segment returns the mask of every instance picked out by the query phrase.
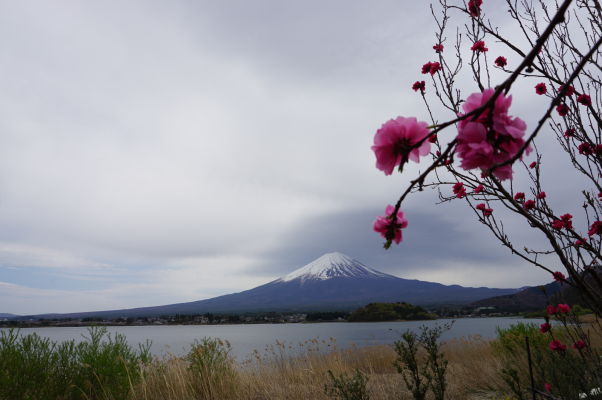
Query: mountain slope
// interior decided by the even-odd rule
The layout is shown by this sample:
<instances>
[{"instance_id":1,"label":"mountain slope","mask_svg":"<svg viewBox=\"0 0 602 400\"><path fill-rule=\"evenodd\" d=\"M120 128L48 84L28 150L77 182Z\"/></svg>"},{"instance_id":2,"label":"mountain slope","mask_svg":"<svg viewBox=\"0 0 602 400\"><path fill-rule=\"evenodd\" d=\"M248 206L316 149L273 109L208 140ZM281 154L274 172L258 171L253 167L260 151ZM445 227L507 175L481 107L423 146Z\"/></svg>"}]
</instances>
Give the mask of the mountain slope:
<instances>
[{"instance_id":1,"label":"mountain slope","mask_svg":"<svg viewBox=\"0 0 602 400\"><path fill-rule=\"evenodd\" d=\"M352 310L372 302L406 302L419 305L446 304L465 304L484 298L514 293L515 289L468 288L456 285L448 286L437 283L404 279L377 271L341 253L328 253L307 265L271 282L246 291L221 296L205 300L154 307L82 313L62 314L61 317L86 317L103 316L116 317L151 316L181 314L216 313L263 311ZM56 315L46 315L46 317L56 317Z\"/></svg>"}]
</instances>

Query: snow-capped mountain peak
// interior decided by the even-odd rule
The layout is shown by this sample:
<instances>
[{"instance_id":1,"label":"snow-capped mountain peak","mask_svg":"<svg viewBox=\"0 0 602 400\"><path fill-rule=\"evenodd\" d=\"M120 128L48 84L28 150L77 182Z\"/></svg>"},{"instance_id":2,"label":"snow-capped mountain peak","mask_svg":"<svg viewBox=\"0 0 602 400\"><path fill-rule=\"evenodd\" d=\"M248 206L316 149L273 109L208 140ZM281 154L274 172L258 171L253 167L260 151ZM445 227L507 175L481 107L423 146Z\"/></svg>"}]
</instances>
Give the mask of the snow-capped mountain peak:
<instances>
[{"instance_id":1,"label":"snow-capped mountain peak","mask_svg":"<svg viewBox=\"0 0 602 400\"><path fill-rule=\"evenodd\" d=\"M383 277L388 277L389 275L379 272L364 265L358 261L344 254L337 252L325 254L312 262L280 278L279 281L286 282L299 279L302 281L309 280L325 280L338 277L356 278Z\"/></svg>"}]
</instances>

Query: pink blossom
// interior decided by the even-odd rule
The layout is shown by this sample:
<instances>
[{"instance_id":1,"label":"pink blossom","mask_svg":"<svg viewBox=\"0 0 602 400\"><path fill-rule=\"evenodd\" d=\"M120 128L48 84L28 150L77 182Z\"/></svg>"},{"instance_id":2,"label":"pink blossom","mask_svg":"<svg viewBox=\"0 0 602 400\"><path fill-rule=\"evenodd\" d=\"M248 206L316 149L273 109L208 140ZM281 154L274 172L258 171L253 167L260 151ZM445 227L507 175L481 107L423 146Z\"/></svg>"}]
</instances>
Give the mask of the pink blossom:
<instances>
[{"instance_id":1,"label":"pink blossom","mask_svg":"<svg viewBox=\"0 0 602 400\"><path fill-rule=\"evenodd\" d=\"M469 0L468 5L468 11L472 17L478 17L480 14L481 10L480 8L482 4L483 0Z\"/></svg>"},{"instance_id":2,"label":"pink blossom","mask_svg":"<svg viewBox=\"0 0 602 400\"><path fill-rule=\"evenodd\" d=\"M591 106L592 104L590 96L586 94L582 94L577 97L577 102L583 105L587 106Z\"/></svg>"},{"instance_id":3,"label":"pink blossom","mask_svg":"<svg viewBox=\"0 0 602 400\"><path fill-rule=\"evenodd\" d=\"M505 57L501 56L500 56L496 58L494 62L496 66L500 67L501 68L505 67L507 64L507 60Z\"/></svg>"},{"instance_id":4,"label":"pink blossom","mask_svg":"<svg viewBox=\"0 0 602 400\"><path fill-rule=\"evenodd\" d=\"M558 313L557 307L553 305L549 305L546 307L546 311L548 315L554 315Z\"/></svg>"},{"instance_id":5,"label":"pink blossom","mask_svg":"<svg viewBox=\"0 0 602 400\"><path fill-rule=\"evenodd\" d=\"M428 141L431 143L436 143L438 138L437 135L438 134L433 134L429 136Z\"/></svg>"},{"instance_id":6,"label":"pink blossom","mask_svg":"<svg viewBox=\"0 0 602 400\"><path fill-rule=\"evenodd\" d=\"M442 53L444 48L444 47L440 42L439 44L435 44L433 47L433 49L434 49L436 53Z\"/></svg>"},{"instance_id":7,"label":"pink blossom","mask_svg":"<svg viewBox=\"0 0 602 400\"><path fill-rule=\"evenodd\" d=\"M453 186L453 188L452 189L457 198L462 198L466 196L466 190L463 183L461 182L456 182Z\"/></svg>"},{"instance_id":8,"label":"pink blossom","mask_svg":"<svg viewBox=\"0 0 602 400\"><path fill-rule=\"evenodd\" d=\"M536 94L541 95L547 93L547 88L545 83L542 82L535 85L535 88Z\"/></svg>"},{"instance_id":9,"label":"pink blossom","mask_svg":"<svg viewBox=\"0 0 602 400\"><path fill-rule=\"evenodd\" d=\"M484 186L481 184L476 187L475 187L473 191L475 194L479 194L480 193L484 190Z\"/></svg>"},{"instance_id":10,"label":"pink blossom","mask_svg":"<svg viewBox=\"0 0 602 400\"><path fill-rule=\"evenodd\" d=\"M531 210L535 208L536 204L534 200L526 200L524 204L524 208L527 210Z\"/></svg>"},{"instance_id":11,"label":"pink blossom","mask_svg":"<svg viewBox=\"0 0 602 400\"><path fill-rule=\"evenodd\" d=\"M525 196L526 195L522 192L518 192L514 195L514 199L519 202L524 200Z\"/></svg>"},{"instance_id":12,"label":"pink blossom","mask_svg":"<svg viewBox=\"0 0 602 400\"><path fill-rule=\"evenodd\" d=\"M422 71L421 69L422 74L426 74L429 73L433 75L441 69L441 66L439 62L428 62L422 66Z\"/></svg>"},{"instance_id":13,"label":"pink blossom","mask_svg":"<svg viewBox=\"0 0 602 400\"><path fill-rule=\"evenodd\" d=\"M556 109L559 115L563 117L567 115L569 111L569 107L566 104L562 103L557 106Z\"/></svg>"},{"instance_id":14,"label":"pink blossom","mask_svg":"<svg viewBox=\"0 0 602 400\"><path fill-rule=\"evenodd\" d=\"M590 227L590 228L588 231L588 235L591 236L596 235L594 234L601 235L602 235L602 221L594 221Z\"/></svg>"},{"instance_id":15,"label":"pink blossom","mask_svg":"<svg viewBox=\"0 0 602 400\"><path fill-rule=\"evenodd\" d=\"M478 40L480 41L476 41L471 47L471 50L474 52L487 52L489 48L485 47L485 42L481 40Z\"/></svg>"},{"instance_id":16,"label":"pink blossom","mask_svg":"<svg viewBox=\"0 0 602 400\"><path fill-rule=\"evenodd\" d=\"M571 128L568 128L564 133L565 138L572 137L575 135L575 129Z\"/></svg>"},{"instance_id":17,"label":"pink blossom","mask_svg":"<svg viewBox=\"0 0 602 400\"><path fill-rule=\"evenodd\" d=\"M475 206L475 208L483 212L483 215L486 217L492 215L493 209L489 208L488 209L484 203L480 203Z\"/></svg>"},{"instance_id":18,"label":"pink blossom","mask_svg":"<svg viewBox=\"0 0 602 400\"><path fill-rule=\"evenodd\" d=\"M575 341L572 347L575 349L580 350L581 350L587 347L587 344L582 340L578 340L576 341Z\"/></svg>"},{"instance_id":19,"label":"pink blossom","mask_svg":"<svg viewBox=\"0 0 602 400\"><path fill-rule=\"evenodd\" d=\"M483 111L477 117L471 116L460 121L458 125L457 153L461 160L461 167L467 170L479 168L484 172L496 164L503 162L516 155L524 144L523 138L526 128L525 122L519 118L510 117L507 113L512 101L512 96L507 97L502 93L496 99L492 112L490 108ZM487 89L483 92L471 94L463 105L463 112L468 113L481 107L494 95L494 89ZM494 170L493 174L501 180L512 179L512 165L505 165ZM525 151L527 155L531 150L530 145Z\"/></svg>"},{"instance_id":20,"label":"pink blossom","mask_svg":"<svg viewBox=\"0 0 602 400\"><path fill-rule=\"evenodd\" d=\"M546 193L542 191L543 192L538 193L536 197L538 199L542 199L546 198Z\"/></svg>"},{"instance_id":21,"label":"pink blossom","mask_svg":"<svg viewBox=\"0 0 602 400\"><path fill-rule=\"evenodd\" d=\"M564 222L560 220L554 220L551 224L552 228L556 229L557 230L561 230L563 227L564 229Z\"/></svg>"},{"instance_id":22,"label":"pink blossom","mask_svg":"<svg viewBox=\"0 0 602 400\"><path fill-rule=\"evenodd\" d=\"M390 217L393 213L395 209L392 205L388 205L385 211L385 215L377 217L373 225L373 230L378 233L387 240L390 240L398 244L402 241L402 230L408 226L408 221L404 217L404 213L399 210L394 220Z\"/></svg>"},{"instance_id":23,"label":"pink blossom","mask_svg":"<svg viewBox=\"0 0 602 400\"><path fill-rule=\"evenodd\" d=\"M558 313L569 313L571 310L570 306L566 304L559 304L558 303L557 308Z\"/></svg>"},{"instance_id":24,"label":"pink blossom","mask_svg":"<svg viewBox=\"0 0 602 400\"><path fill-rule=\"evenodd\" d=\"M557 281L561 282L565 281L566 277L565 276L562 272L558 271L552 273L554 280Z\"/></svg>"},{"instance_id":25,"label":"pink blossom","mask_svg":"<svg viewBox=\"0 0 602 400\"><path fill-rule=\"evenodd\" d=\"M575 90L573 86L569 85L561 85L559 88L559 93L563 96L572 96L575 92Z\"/></svg>"},{"instance_id":26,"label":"pink blossom","mask_svg":"<svg viewBox=\"0 0 602 400\"><path fill-rule=\"evenodd\" d=\"M592 155L594 151L594 149L589 143L585 142L583 142L578 146L578 150L580 154L588 156L588 155Z\"/></svg>"},{"instance_id":27,"label":"pink blossom","mask_svg":"<svg viewBox=\"0 0 602 400\"><path fill-rule=\"evenodd\" d=\"M557 351L561 352L566 350L566 345L562 344L563 343L558 340L554 340L550 342L549 347L552 351Z\"/></svg>"},{"instance_id":28,"label":"pink blossom","mask_svg":"<svg viewBox=\"0 0 602 400\"><path fill-rule=\"evenodd\" d=\"M549 383L545 383L544 385L544 389L547 393L551 393L551 385Z\"/></svg>"},{"instance_id":29,"label":"pink blossom","mask_svg":"<svg viewBox=\"0 0 602 400\"><path fill-rule=\"evenodd\" d=\"M412 88L415 92L416 91L420 90L423 94L425 91L426 86L425 81L416 81L412 86Z\"/></svg>"},{"instance_id":30,"label":"pink blossom","mask_svg":"<svg viewBox=\"0 0 602 400\"><path fill-rule=\"evenodd\" d=\"M537 166L537 162L535 161L533 161L529 166L529 168L533 169L534 168Z\"/></svg>"},{"instance_id":31,"label":"pink blossom","mask_svg":"<svg viewBox=\"0 0 602 400\"><path fill-rule=\"evenodd\" d=\"M410 160L418 162L420 157L428 154L430 150L430 144L426 139L419 146L418 143L425 138L429 133L427 122L421 122L412 117L408 118L398 117L388 121L382 125L375 135L374 140L374 144L371 148L374 152L376 156L376 168L380 169L387 175L391 175L395 167L403 164Z\"/></svg>"},{"instance_id":32,"label":"pink blossom","mask_svg":"<svg viewBox=\"0 0 602 400\"><path fill-rule=\"evenodd\" d=\"M546 322L540 325L540 331L541 333L545 333L549 331L551 329L551 325L547 322Z\"/></svg>"},{"instance_id":33,"label":"pink blossom","mask_svg":"<svg viewBox=\"0 0 602 400\"><path fill-rule=\"evenodd\" d=\"M567 229L571 229L573 228L572 221L573 216L569 213L562 215L560 218L564 223L565 228Z\"/></svg>"}]
</instances>

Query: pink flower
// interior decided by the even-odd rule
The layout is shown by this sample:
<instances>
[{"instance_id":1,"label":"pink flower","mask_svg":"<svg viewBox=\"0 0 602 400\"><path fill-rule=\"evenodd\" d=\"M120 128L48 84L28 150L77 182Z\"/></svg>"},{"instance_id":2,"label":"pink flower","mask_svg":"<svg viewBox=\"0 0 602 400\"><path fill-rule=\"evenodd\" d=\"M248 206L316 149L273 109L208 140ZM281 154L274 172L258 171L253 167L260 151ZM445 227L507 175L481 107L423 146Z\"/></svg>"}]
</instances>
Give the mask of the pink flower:
<instances>
[{"instance_id":1,"label":"pink flower","mask_svg":"<svg viewBox=\"0 0 602 400\"><path fill-rule=\"evenodd\" d=\"M522 192L518 192L514 195L514 199L519 202L524 200L525 196L526 195Z\"/></svg>"},{"instance_id":2,"label":"pink flower","mask_svg":"<svg viewBox=\"0 0 602 400\"><path fill-rule=\"evenodd\" d=\"M557 106L556 109L559 115L563 117L567 115L569 111L569 107L565 104L564 103Z\"/></svg>"},{"instance_id":3,"label":"pink flower","mask_svg":"<svg viewBox=\"0 0 602 400\"><path fill-rule=\"evenodd\" d=\"M480 15L481 9L480 11L480 7L482 4L482 0L469 0L468 5L468 11L472 17L477 17Z\"/></svg>"},{"instance_id":4,"label":"pink flower","mask_svg":"<svg viewBox=\"0 0 602 400\"><path fill-rule=\"evenodd\" d=\"M386 215L377 217L373 225L373 230L378 233L387 240L390 240L398 244L402 241L402 234L401 229L408 227L408 221L404 217L404 213L399 210L393 221L390 217L393 213L395 209L392 205L387 205L385 212Z\"/></svg>"},{"instance_id":5,"label":"pink flower","mask_svg":"<svg viewBox=\"0 0 602 400\"><path fill-rule=\"evenodd\" d=\"M552 274L555 281L557 281L561 282L565 281L566 277L565 276L562 272L558 271L554 272L552 273L554 274Z\"/></svg>"},{"instance_id":6,"label":"pink flower","mask_svg":"<svg viewBox=\"0 0 602 400\"><path fill-rule=\"evenodd\" d=\"M568 128L564 133L565 138L572 137L575 135L575 129L571 128Z\"/></svg>"},{"instance_id":7,"label":"pink flower","mask_svg":"<svg viewBox=\"0 0 602 400\"><path fill-rule=\"evenodd\" d=\"M492 215L493 209L489 208L488 209L484 203L479 203L481 204L477 204L475 208L483 212L483 215L486 217Z\"/></svg>"},{"instance_id":8,"label":"pink flower","mask_svg":"<svg viewBox=\"0 0 602 400\"><path fill-rule=\"evenodd\" d=\"M441 69L441 66L439 62L428 62L422 66L422 71L421 69L422 74L426 74L429 73L433 75Z\"/></svg>"},{"instance_id":9,"label":"pink flower","mask_svg":"<svg viewBox=\"0 0 602 400\"><path fill-rule=\"evenodd\" d=\"M566 304L559 304L558 303L557 308L558 313L569 313L571 310L570 306Z\"/></svg>"},{"instance_id":10,"label":"pink flower","mask_svg":"<svg viewBox=\"0 0 602 400\"><path fill-rule=\"evenodd\" d=\"M554 315L558 313L557 307L553 305L549 305L546 307L546 311L548 315Z\"/></svg>"},{"instance_id":11,"label":"pink flower","mask_svg":"<svg viewBox=\"0 0 602 400\"><path fill-rule=\"evenodd\" d=\"M484 172L494 165L505 161L514 156L525 143L523 139L526 128L526 123L519 118L509 117L508 110L512 101L512 96L507 97L502 93L497 97L492 110L489 108L481 112L477 117L471 116L460 121L458 125L457 148L457 153L461 160L461 167L467 170L479 168ZM463 112L469 113L485 104L493 95L494 89L487 89L483 92L471 94L463 105ZM493 174L501 180L512 178L512 164L494 169ZM525 151L527 155L531 150L530 145Z\"/></svg>"},{"instance_id":12,"label":"pink flower","mask_svg":"<svg viewBox=\"0 0 602 400\"><path fill-rule=\"evenodd\" d=\"M433 134L429 136L428 141L431 143L436 143L438 138L437 135L438 134Z\"/></svg>"},{"instance_id":13,"label":"pink flower","mask_svg":"<svg viewBox=\"0 0 602 400\"><path fill-rule=\"evenodd\" d=\"M545 383L544 385L544 389L547 393L551 393L551 385L549 383Z\"/></svg>"},{"instance_id":14,"label":"pink flower","mask_svg":"<svg viewBox=\"0 0 602 400\"><path fill-rule=\"evenodd\" d=\"M546 193L542 191L543 192L538 193L536 197L538 199L542 199L546 198Z\"/></svg>"},{"instance_id":15,"label":"pink flower","mask_svg":"<svg viewBox=\"0 0 602 400\"><path fill-rule=\"evenodd\" d=\"M534 168L537 166L537 162L535 161L533 161L529 166L529 168L533 169Z\"/></svg>"},{"instance_id":16,"label":"pink flower","mask_svg":"<svg viewBox=\"0 0 602 400\"><path fill-rule=\"evenodd\" d=\"M560 218L563 222L566 229L571 229L573 228L572 221L573 216L570 214L569 213L562 215Z\"/></svg>"},{"instance_id":17,"label":"pink flower","mask_svg":"<svg viewBox=\"0 0 602 400\"><path fill-rule=\"evenodd\" d=\"M566 345L562 344L559 340L554 340L549 343L549 348L553 351L557 351L561 352L566 350Z\"/></svg>"},{"instance_id":18,"label":"pink flower","mask_svg":"<svg viewBox=\"0 0 602 400\"><path fill-rule=\"evenodd\" d=\"M500 67L501 68L505 67L507 64L507 60L505 57L501 56L500 56L496 58L494 62L496 66Z\"/></svg>"},{"instance_id":19,"label":"pink flower","mask_svg":"<svg viewBox=\"0 0 602 400\"><path fill-rule=\"evenodd\" d=\"M552 227L557 230L562 230L560 229L564 228L564 222L560 220L554 220L551 224Z\"/></svg>"},{"instance_id":20,"label":"pink flower","mask_svg":"<svg viewBox=\"0 0 602 400\"><path fill-rule=\"evenodd\" d=\"M582 94L577 97L577 102L583 105L587 106L591 106L592 104L590 96L586 94Z\"/></svg>"},{"instance_id":21,"label":"pink flower","mask_svg":"<svg viewBox=\"0 0 602 400\"><path fill-rule=\"evenodd\" d=\"M596 234L598 235L602 235L602 221L594 221L590 227L590 228L587 235L592 236Z\"/></svg>"},{"instance_id":22,"label":"pink flower","mask_svg":"<svg viewBox=\"0 0 602 400\"><path fill-rule=\"evenodd\" d=\"M382 125L375 135L374 140L374 144L371 148L374 152L376 156L376 168L380 169L387 175L391 175L395 167L399 165L401 166L409 160L418 162L420 157L428 154L430 150L430 144L426 139L418 147L418 143L425 138L429 133L427 122L420 122L413 118L398 117L388 121Z\"/></svg>"},{"instance_id":23,"label":"pink flower","mask_svg":"<svg viewBox=\"0 0 602 400\"><path fill-rule=\"evenodd\" d=\"M444 48L444 46L443 45L439 43L440 44L436 44L433 46L433 50L434 49L436 53L442 53Z\"/></svg>"},{"instance_id":24,"label":"pink flower","mask_svg":"<svg viewBox=\"0 0 602 400\"><path fill-rule=\"evenodd\" d=\"M559 91L562 96L572 96L575 92L575 90L573 86L567 85L569 86L562 85L559 87Z\"/></svg>"},{"instance_id":25,"label":"pink flower","mask_svg":"<svg viewBox=\"0 0 602 400\"><path fill-rule=\"evenodd\" d=\"M578 150L580 154L588 156L588 155L592 155L594 151L594 149L589 143L585 142L583 142L578 146Z\"/></svg>"},{"instance_id":26,"label":"pink flower","mask_svg":"<svg viewBox=\"0 0 602 400\"><path fill-rule=\"evenodd\" d=\"M464 188L464 184L461 182L457 182L454 184L452 189L457 198L462 198L466 196L466 189Z\"/></svg>"},{"instance_id":27,"label":"pink flower","mask_svg":"<svg viewBox=\"0 0 602 400\"><path fill-rule=\"evenodd\" d=\"M527 210L531 210L535 208L536 204L534 200L526 200L524 204L524 208Z\"/></svg>"},{"instance_id":28,"label":"pink flower","mask_svg":"<svg viewBox=\"0 0 602 400\"><path fill-rule=\"evenodd\" d=\"M478 40L480 41L476 41L471 47L471 50L474 52L487 52L489 48L485 47L485 42L481 40Z\"/></svg>"},{"instance_id":29,"label":"pink flower","mask_svg":"<svg viewBox=\"0 0 602 400\"><path fill-rule=\"evenodd\" d=\"M574 245L578 247L578 246L582 246L582 245L586 244L587 240L586 238L581 238L576 240Z\"/></svg>"},{"instance_id":30,"label":"pink flower","mask_svg":"<svg viewBox=\"0 0 602 400\"><path fill-rule=\"evenodd\" d=\"M572 229L573 228L572 221L572 215L567 213L567 214L562 215L559 219L554 220L551 224L551 226L555 229L559 230L564 228L568 229Z\"/></svg>"},{"instance_id":31,"label":"pink flower","mask_svg":"<svg viewBox=\"0 0 602 400\"><path fill-rule=\"evenodd\" d=\"M587 347L587 344L582 340L578 340L576 341L575 341L572 347L575 349L580 350L581 350Z\"/></svg>"},{"instance_id":32,"label":"pink flower","mask_svg":"<svg viewBox=\"0 0 602 400\"><path fill-rule=\"evenodd\" d=\"M479 194L480 193L484 190L484 186L481 184L476 187L475 187L473 191L475 194Z\"/></svg>"},{"instance_id":33,"label":"pink flower","mask_svg":"<svg viewBox=\"0 0 602 400\"><path fill-rule=\"evenodd\" d=\"M547 93L547 88L545 83L542 82L535 85L535 88L536 94L541 95Z\"/></svg>"},{"instance_id":34,"label":"pink flower","mask_svg":"<svg viewBox=\"0 0 602 400\"><path fill-rule=\"evenodd\" d=\"M415 91L416 91L420 90L423 94L425 91L425 81L417 81L412 85L412 89Z\"/></svg>"},{"instance_id":35,"label":"pink flower","mask_svg":"<svg viewBox=\"0 0 602 400\"><path fill-rule=\"evenodd\" d=\"M545 333L549 331L551 329L551 325L547 322L546 322L540 325L540 331L541 333Z\"/></svg>"}]
</instances>

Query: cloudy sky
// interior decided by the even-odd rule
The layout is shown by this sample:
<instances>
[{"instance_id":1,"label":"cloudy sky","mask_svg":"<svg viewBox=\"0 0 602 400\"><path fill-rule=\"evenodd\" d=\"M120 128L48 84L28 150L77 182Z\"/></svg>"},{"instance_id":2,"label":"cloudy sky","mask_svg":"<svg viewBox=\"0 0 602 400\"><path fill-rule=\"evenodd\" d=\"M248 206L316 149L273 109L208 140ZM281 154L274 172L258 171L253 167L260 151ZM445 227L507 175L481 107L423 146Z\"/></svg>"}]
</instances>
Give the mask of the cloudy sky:
<instances>
[{"instance_id":1,"label":"cloudy sky","mask_svg":"<svg viewBox=\"0 0 602 400\"><path fill-rule=\"evenodd\" d=\"M515 287L546 282L549 277L512 257L478 224L463 202L435 206L437 196L428 191L412 197L403 207L410 222L402 244L384 252L381 239L370 230L372 222L400 193L417 167L411 167L406 175L386 176L374 168L374 156L370 149L375 131L387 119L401 115L428 119L422 103L409 86L420 76L420 65L434 59L432 22L427 3L386 0L370 3L346 0L286 2L276 0L178 1L101 1L20 2L0 0L0 302L0 311L20 314L81 311L155 305L196 300L247 289L285 274L330 251L342 251L374 268L403 277L474 286ZM524 119L535 118L533 95L522 96L518 87L514 106ZM519 241L528 236L527 227L515 226ZM468 78L465 87L477 90Z\"/></svg>"}]
</instances>

